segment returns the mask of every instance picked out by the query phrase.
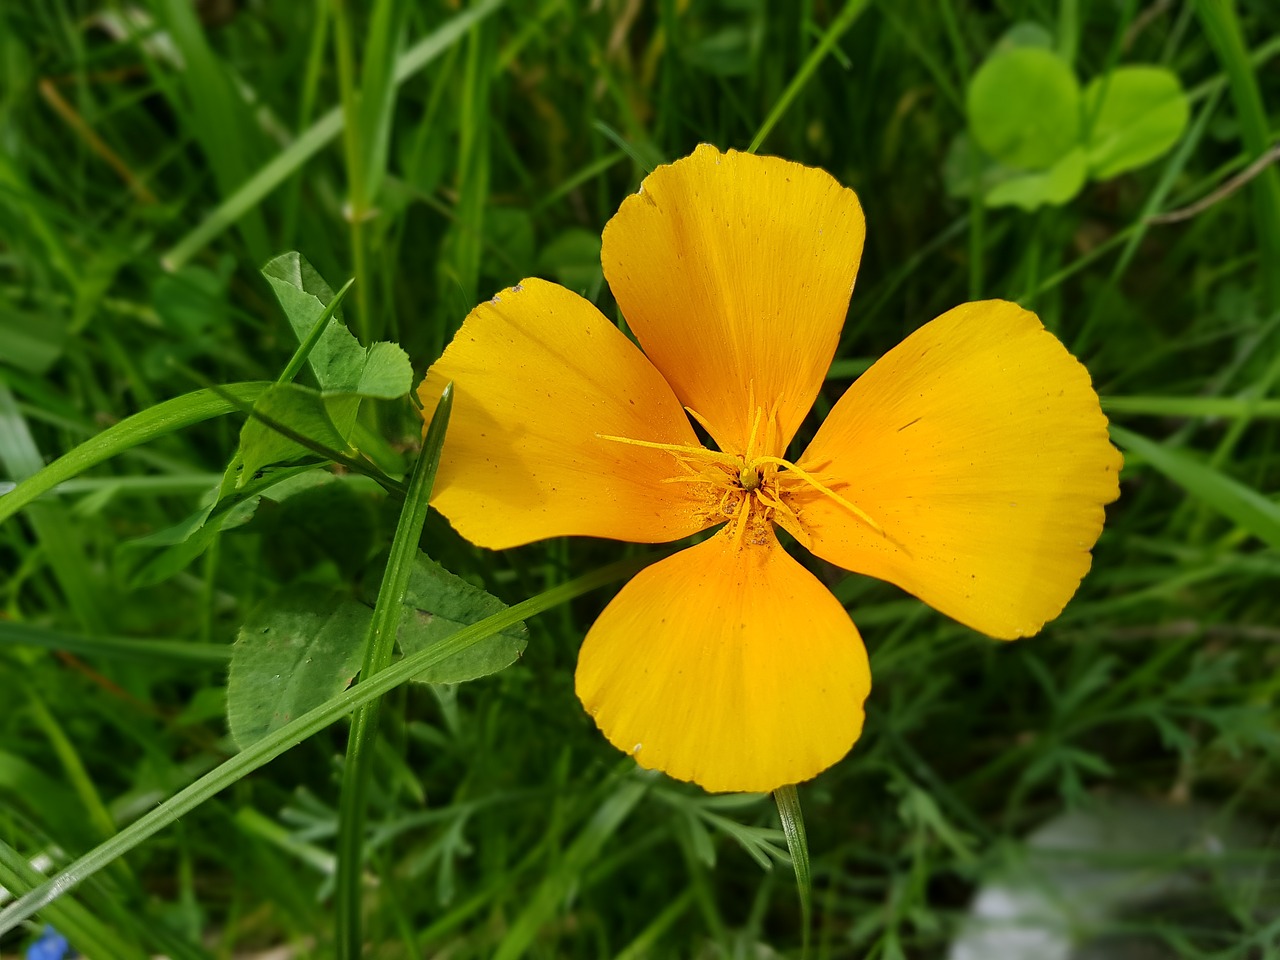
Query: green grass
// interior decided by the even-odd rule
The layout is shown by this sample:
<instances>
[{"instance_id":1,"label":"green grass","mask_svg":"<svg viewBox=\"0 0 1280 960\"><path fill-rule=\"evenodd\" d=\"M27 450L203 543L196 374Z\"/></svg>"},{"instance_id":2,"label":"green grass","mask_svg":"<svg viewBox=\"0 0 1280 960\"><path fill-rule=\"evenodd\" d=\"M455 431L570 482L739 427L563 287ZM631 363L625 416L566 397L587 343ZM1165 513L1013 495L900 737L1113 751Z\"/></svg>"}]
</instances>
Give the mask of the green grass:
<instances>
[{"instance_id":1,"label":"green grass","mask_svg":"<svg viewBox=\"0 0 1280 960\"><path fill-rule=\"evenodd\" d=\"M572 669L583 634L640 552L603 541L552 542L496 554L475 549L430 513L420 543L438 562L514 606L449 640L459 649L526 615L529 647L514 667L453 689L407 683L439 650L399 661L240 751L225 727L227 660L240 623L282 585L308 583L375 598L405 496L344 472L331 514L270 496L273 477L191 557L157 543L218 485L240 438L242 411L289 367L299 342L259 270L270 257L298 249L335 288L354 277L344 319L363 341L397 340L420 376L477 301L526 276L564 274L613 315L591 241L647 170L708 142L820 165L860 193L868 244L822 413L865 365L922 323L969 298L1008 297L1030 306L1088 365L1128 462L1081 593L1038 638L1000 645L953 623L887 585L817 566L868 640L875 681L864 735L848 759L797 791L809 848L813 958L942 958L976 889L1046 820L1113 795L1206 805L1221 822L1263 824L1265 840L1248 853L1267 872L1251 892L1226 884L1210 921L1195 911L1136 924L1181 957L1280 957L1280 852L1265 831L1280 817L1280 600L1280 316L1276 169L1179 224L1151 219L1205 197L1280 139L1280 8L1262 0L1198 0L1169 4L1070 2L658 0L208 4L153 0L133 6L23 0L0 5L0 482L34 479L0 501L0 885L29 899L0 903L0 928L39 907L0 938L1 954L17 955L48 921L91 958L221 958L286 944L300 957L340 956L338 934L378 957L801 957L804 913L777 811L767 798L718 797L636 770L597 734L572 693ZM1122 63L1162 63L1190 91L1191 122L1179 143L1159 160L1032 213L949 196L943 171L952 139L964 130L966 85L1000 36L1026 19L1042 24L1085 79ZM408 480L422 425L408 401L368 401L354 434L381 469ZM69 869L55 899L38 881Z\"/></svg>"}]
</instances>

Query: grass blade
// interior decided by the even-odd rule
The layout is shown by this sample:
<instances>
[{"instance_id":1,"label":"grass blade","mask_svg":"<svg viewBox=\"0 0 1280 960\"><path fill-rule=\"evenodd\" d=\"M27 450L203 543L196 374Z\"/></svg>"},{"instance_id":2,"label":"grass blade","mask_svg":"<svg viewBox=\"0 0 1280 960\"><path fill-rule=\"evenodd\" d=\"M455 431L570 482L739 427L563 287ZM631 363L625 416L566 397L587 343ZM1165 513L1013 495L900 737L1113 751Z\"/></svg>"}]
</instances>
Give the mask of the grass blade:
<instances>
[{"instance_id":1,"label":"grass blade","mask_svg":"<svg viewBox=\"0 0 1280 960\"><path fill-rule=\"evenodd\" d=\"M217 207L194 229L181 239L161 257L161 264L168 271L177 271L211 241L237 222L342 132L345 120L341 107L335 107L319 119L288 146L252 175ZM449 20L409 49L397 60L394 82L397 87L431 63L463 37L472 25L496 11L505 0L483 0Z\"/></svg>"},{"instance_id":2,"label":"grass blade","mask_svg":"<svg viewBox=\"0 0 1280 960\"><path fill-rule=\"evenodd\" d=\"M812 927L812 882L811 867L803 814L795 785L788 785L775 790L773 794L790 855L796 879L802 914L802 956L807 956Z\"/></svg>"},{"instance_id":3,"label":"grass blade","mask_svg":"<svg viewBox=\"0 0 1280 960\"><path fill-rule=\"evenodd\" d=\"M365 643L359 683L363 684L390 666L410 576L428 509L428 504L439 462L453 401L453 387L447 384L438 402L410 480ZM362 951L361 918L364 825L381 700L375 699L355 710L348 742L339 814L336 937L338 956L358 959Z\"/></svg>"},{"instance_id":4,"label":"grass blade","mask_svg":"<svg viewBox=\"0 0 1280 960\"><path fill-rule=\"evenodd\" d=\"M245 405L251 406L256 399L272 385L268 382L248 381L210 389L203 389L163 402L131 416L107 429L46 466L38 472L19 483L8 493L0 497L0 524L33 501L59 484L124 451L179 429L222 415L239 411Z\"/></svg>"},{"instance_id":5,"label":"grass blade","mask_svg":"<svg viewBox=\"0 0 1280 960\"><path fill-rule=\"evenodd\" d=\"M1124 449L1137 454L1188 493L1274 548L1280 549L1280 505L1255 490L1177 450L1112 424L1110 429L1113 438Z\"/></svg>"}]
</instances>

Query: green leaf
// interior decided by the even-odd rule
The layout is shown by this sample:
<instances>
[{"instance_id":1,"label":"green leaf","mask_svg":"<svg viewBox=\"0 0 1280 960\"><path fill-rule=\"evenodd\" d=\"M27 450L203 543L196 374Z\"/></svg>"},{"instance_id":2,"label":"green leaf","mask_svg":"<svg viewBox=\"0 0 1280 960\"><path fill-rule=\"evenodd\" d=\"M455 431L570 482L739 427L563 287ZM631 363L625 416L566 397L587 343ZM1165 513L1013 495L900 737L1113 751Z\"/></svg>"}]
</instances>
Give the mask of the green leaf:
<instances>
[{"instance_id":1,"label":"green leaf","mask_svg":"<svg viewBox=\"0 0 1280 960\"><path fill-rule=\"evenodd\" d=\"M1087 144L1089 167L1093 179L1105 180L1148 163L1168 151L1184 132L1190 117L1189 101L1176 74L1166 68L1153 66L1129 66L1116 69L1110 75L1095 78L1084 91L1084 116L1093 118Z\"/></svg>"},{"instance_id":2,"label":"green leaf","mask_svg":"<svg viewBox=\"0 0 1280 960\"><path fill-rule=\"evenodd\" d=\"M1154 441L1113 424L1110 428L1113 439L1126 450L1134 452L1190 494L1272 547L1280 550L1280 505L1253 489L1194 459L1182 451Z\"/></svg>"},{"instance_id":3,"label":"green leaf","mask_svg":"<svg viewBox=\"0 0 1280 960\"><path fill-rule=\"evenodd\" d=\"M308 356L308 362L323 393L348 393L385 399L393 399L407 394L412 385L412 367L408 357L398 345L389 342L375 343L366 350L342 322L338 314L329 319L323 332ZM267 263L261 271L273 288L299 342L304 342L325 312L334 295L330 287L300 254L293 252L279 256Z\"/></svg>"},{"instance_id":4,"label":"green leaf","mask_svg":"<svg viewBox=\"0 0 1280 960\"><path fill-rule=\"evenodd\" d=\"M267 390L254 406L254 413L332 450L345 453L348 449L347 437L353 425L360 398L350 394L323 395L311 389L293 384L278 384ZM268 465L293 460L314 452L282 433L256 415L245 422L241 432L240 453L243 464L240 486L249 481L259 470Z\"/></svg>"},{"instance_id":5,"label":"green leaf","mask_svg":"<svg viewBox=\"0 0 1280 960\"><path fill-rule=\"evenodd\" d=\"M1053 52L1035 47L1019 47L994 53L973 76L968 90L967 109L970 130L979 146L999 162L1012 168L1038 170L1052 167L1077 144L1080 119L1080 88L1070 66Z\"/></svg>"},{"instance_id":6,"label":"green leaf","mask_svg":"<svg viewBox=\"0 0 1280 960\"><path fill-rule=\"evenodd\" d=\"M407 655L419 652L451 636L460 629L506 609L508 605L445 569L420 552L411 572L398 637L402 651ZM517 660L527 646L527 631L522 621L435 665L414 679L420 682L462 682L497 673Z\"/></svg>"},{"instance_id":7,"label":"green leaf","mask_svg":"<svg viewBox=\"0 0 1280 960\"><path fill-rule=\"evenodd\" d=\"M361 396L382 399L396 399L408 393L412 385L413 371L409 357L401 347L391 342L379 342L371 345L366 353L358 382L354 392Z\"/></svg>"},{"instance_id":8,"label":"green leaf","mask_svg":"<svg viewBox=\"0 0 1280 960\"><path fill-rule=\"evenodd\" d=\"M565 287L580 293L592 288L601 274L601 238L599 234L582 228L573 227L559 234L544 247L538 259L538 272L549 274Z\"/></svg>"},{"instance_id":9,"label":"green leaf","mask_svg":"<svg viewBox=\"0 0 1280 960\"><path fill-rule=\"evenodd\" d=\"M362 642L372 617L371 609L345 596L316 586L306 585L286 589L260 604L242 627L233 649L227 688L227 712L231 735L241 749L326 702L347 688L360 668Z\"/></svg>"},{"instance_id":10,"label":"green leaf","mask_svg":"<svg viewBox=\"0 0 1280 960\"><path fill-rule=\"evenodd\" d=\"M997 185L1021 174L995 162L976 145L968 132L962 131L953 138L943 164L943 177L948 196L955 198L967 198L976 193L984 197Z\"/></svg>"},{"instance_id":11,"label":"green leaf","mask_svg":"<svg viewBox=\"0 0 1280 960\"><path fill-rule=\"evenodd\" d=\"M161 263L166 270L177 270L217 236L251 212L273 191L331 143L343 130L345 118L343 109L339 104L322 116L232 192L222 194L225 198L201 223L161 257ZM396 59L393 77L397 86L419 73L464 38L472 27L502 6L504 0L478 0L466 9L444 21L416 42Z\"/></svg>"},{"instance_id":12,"label":"green leaf","mask_svg":"<svg viewBox=\"0 0 1280 960\"><path fill-rule=\"evenodd\" d=\"M270 261L262 268L262 273L272 287L299 342L306 339L333 297L333 291L308 262L298 252L289 252ZM311 351L308 362L322 391L353 391L357 385L364 362L364 349L341 321L340 315L330 318L322 335Z\"/></svg>"},{"instance_id":13,"label":"green leaf","mask_svg":"<svg viewBox=\"0 0 1280 960\"><path fill-rule=\"evenodd\" d=\"M255 518L252 530L261 536L263 557L281 580L287 581L327 560L337 567L344 579L354 579L366 566L375 548L375 537L379 529L375 498L370 491L378 489L374 483L356 475L340 478L326 470L310 470L287 485L292 489L282 490L285 484L270 489ZM296 481L306 481L306 487L298 487Z\"/></svg>"},{"instance_id":14,"label":"green leaf","mask_svg":"<svg viewBox=\"0 0 1280 960\"><path fill-rule=\"evenodd\" d=\"M1062 205L1074 198L1083 187L1086 177L1086 158L1084 148L1076 147L1062 157L1059 161L1046 171L1020 174L1001 181L992 186L983 199L988 207L1017 206L1029 211L1044 205Z\"/></svg>"}]
</instances>

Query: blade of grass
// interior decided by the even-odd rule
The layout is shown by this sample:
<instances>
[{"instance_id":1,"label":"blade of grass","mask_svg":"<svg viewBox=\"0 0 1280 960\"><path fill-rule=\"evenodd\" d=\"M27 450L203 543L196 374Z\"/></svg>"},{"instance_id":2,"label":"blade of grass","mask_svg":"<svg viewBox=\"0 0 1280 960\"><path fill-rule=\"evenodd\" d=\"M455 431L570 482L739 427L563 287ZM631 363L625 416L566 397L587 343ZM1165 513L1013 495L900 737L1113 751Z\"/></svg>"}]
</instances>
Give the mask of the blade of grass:
<instances>
[{"instance_id":1,"label":"blade of grass","mask_svg":"<svg viewBox=\"0 0 1280 960\"><path fill-rule=\"evenodd\" d=\"M351 278L336 292L305 338L299 346L276 381L279 384L292 382L327 328L329 320L334 316L345 297L355 282L355 278Z\"/></svg>"},{"instance_id":2,"label":"blade of grass","mask_svg":"<svg viewBox=\"0 0 1280 960\"><path fill-rule=\"evenodd\" d=\"M8 493L0 497L0 524L33 501L59 484L126 450L184 427L239 410L245 405L251 405L271 384L267 382L251 381L222 386L217 389L201 389L161 403L131 416L98 434L19 483Z\"/></svg>"},{"instance_id":3,"label":"blade of grass","mask_svg":"<svg viewBox=\"0 0 1280 960\"><path fill-rule=\"evenodd\" d=\"M424 443L414 466L364 646L360 680L362 684L390 666L410 575L415 561L452 406L453 387L447 384L435 409ZM381 699L375 699L355 710L348 740L341 795L339 817L335 937L338 957L358 960L362 952L361 914L364 829L369 785L371 781Z\"/></svg>"},{"instance_id":4,"label":"blade of grass","mask_svg":"<svg viewBox=\"0 0 1280 960\"><path fill-rule=\"evenodd\" d=\"M805 824L796 786L788 785L775 790L773 794L786 840L796 880L802 915L802 957L807 957L812 927L812 876Z\"/></svg>"},{"instance_id":5,"label":"blade of grass","mask_svg":"<svg viewBox=\"0 0 1280 960\"><path fill-rule=\"evenodd\" d=\"M602 803L545 878L515 920L493 956L493 960L514 960L525 955L541 927L547 922L592 863L596 861L603 845L616 831L642 797L652 781L649 776L628 778Z\"/></svg>"},{"instance_id":6,"label":"blade of grass","mask_svg":"<svg viewBox=\"0 0 1280 960\"><path fill-rule=\"evenodd\" d=\"M29 647L108 659L128 660L151 663L160 660L170 660L177 663L223 665L229 661L232 652L227 645L163 639L142 639L122 637L88 636L60 631L37 625L0 619L0 646Z\"/></svg>"},{"instance_id":7,"label":"blade of grass","mask_svg":"<svg viewBox=\"0 0 1280 960\"><path fill-rule=\"evenodd\" d=\"M69 898L64 901L49 904L45 911L44 918L65 936L74 948L94 951L92 956L106 960L145 960L149 953L128 943L113 929L95 916L93 912L83 904ZM19 852L0 839L0 886L12 890L39 884L43 878Z\"/></svg>"},{"instance_id":8,"label":"blade of grass","mask_svg":"<svg viewBox=\"0 0 1280 960\"><path fill-rule=\"evenodd\" d=\"M1259 418L1280 418L1280 399L1255 399L1244 397L1189 397L1125 396L1100 398L1103 410L1109 414L1154 416L1176 418L1225 418L1236 419Z\"/></svg>"},{"instance_id":9,"label":"blade of grass","mask_svg":"<svg viewBox=\"0 0 1280 960\"><path fill-rule=\"evenodd\" d=\"M90 633L108 632L110 609L91 567L80 532L61 503L38 504L29 511L28 519L61 591L81 626ZM40 474L43 461L40 452L7 384L0 382L0 463L13 478L30 478ZM25 481L0 500L0 516L8 498L14 496Z\"/></svg>"},{"instance_id":10,"label":"blade of grass","mask_svg":"<svg viewBox=\"0 0 1280 960\"><path fill-rule=\"evenodd\" d=\"M0 936L10 931L61 896L228 787L357 708L380 697L446 659L515 624L610 583L630 576L655 558L651 555L620 561L567 582L462 629L446 639L401 660L365 682L360 683L269 734L203 776L58 873L22 895L0 913Z\"/></svg>"},{"instance_id":11,"label":"blade of grass","mask_svg":"<svg viewBox=\"0 0 1280 960\"><path fill-rule=\"evenodd\" d=\"M783 92L751 142L746 152L755 153L843 34L847 31L869 4L870 0L849 0L831 24L819 43L814 49Z\"/></svg>"},{"instance_id":12,"label":"blade of grass","mask_svg":"<svg viewBox=\"0 0 1280 960\"><path fill-rule=\"evenodd\" d=\"M334 107L229 195L192 231L183 237L161 257L161 265L168 271L177 271L211 241L237 222L275 189L336 138L344 129L345 118L341 107ZM433 62L466 34L472 25L495 12L506 0L482 0L447 21L426 37L416 43L397 59L394 82L397 87Z\"/></svg>"},{"instance_id":13,"label":"blade of grass","mask_svg":"<svg viewBox=\"0 0 1280 960\"><path fill-rule=\"evenodd\" d=\"M233 195L246 181L259 146L258 129L250 118L248 105L235 88L208 42L194 6L185 0L160 0L157 6L185 66L181 73L194 134L199 141L223 196ZM245 209L236 221L254 260L261 262L269 256L270 246L265 218L257 204ZM186 114L181 103L175 105L180 115Z\"/></svg>"},{"instance_id":14,"label":"blade of grass","mask_svg":"<svg viewBox=\"0 0 1280 960\"><path fill-rule=\"evenodd\" d=\"M1256 159L1271 147L1271 126L1261 95L1256 74L1249 57L1233 0L1197 0L1196 9L1210 42L1227 74L1240 128L1241 137L1249 153ZM1280 307L1280 172L1273 167L1263 171L1253 182L1254 208L1260 245L1260 268L1267 306L1273 309Z\"/></svg>"},{"instance_id":15,"label":"blade of grass","mask_svg":"<svg viewBox=\"0 0 1280 960\"><path fill-rule=\"evenodd\" d=\"M1115 441L1126 450L1137 454L1185 491L1274 548L1280 549L1280 506L1257 491L1175 449L1112 424L1110 430Z\"/></svg>"}]
</instances>

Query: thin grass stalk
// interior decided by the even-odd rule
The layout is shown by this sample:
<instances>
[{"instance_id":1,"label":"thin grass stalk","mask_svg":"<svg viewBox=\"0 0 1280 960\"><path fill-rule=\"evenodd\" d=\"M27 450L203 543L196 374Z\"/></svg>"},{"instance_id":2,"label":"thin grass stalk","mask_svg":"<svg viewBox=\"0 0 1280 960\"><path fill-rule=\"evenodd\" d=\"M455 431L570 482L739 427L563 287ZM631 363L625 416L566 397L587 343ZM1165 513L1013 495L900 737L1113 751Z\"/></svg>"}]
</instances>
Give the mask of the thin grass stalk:
<instances>
[{"instance_id":1,"label":"thin grass stalk","mask_svg":"<svg viewBox=\"0 0 1280 960\"><path fill-rule=\"evenodd\" d=\"M365 643L361 682L371 679L390 665L409 580L417 553L452 406L453 392L449 383L438 402L410 480ZM371 779L381 702L380 697L360 707L354 714L348 742L339 813L338 864L336 894L336 945L339 958L360 958L362 950L361 917L363 846L368 790Z\"/></svg>"}]
</instances>

